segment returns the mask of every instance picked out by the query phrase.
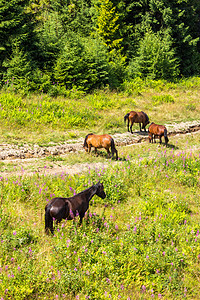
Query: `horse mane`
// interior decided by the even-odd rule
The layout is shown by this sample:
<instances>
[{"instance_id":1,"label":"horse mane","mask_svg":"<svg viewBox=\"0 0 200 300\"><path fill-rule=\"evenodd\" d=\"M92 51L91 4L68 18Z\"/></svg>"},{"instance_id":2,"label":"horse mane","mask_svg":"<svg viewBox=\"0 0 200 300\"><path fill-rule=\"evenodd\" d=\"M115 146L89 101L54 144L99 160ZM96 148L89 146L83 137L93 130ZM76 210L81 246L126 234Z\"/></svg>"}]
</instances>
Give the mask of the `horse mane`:
<instances>
[{"instance_id":1,"label":"horse mane","mask_svg":"<svg viewBox=\"0 0 200 300\"><path fill-rule=\"evenodd\" d=\"M75 195L80 195L86 192L92 188L92 187L96 186L99 182L97 184L93 184L93 185L78 193ZM72 196L68 198L73 198L73 196Z\"/></svg>"},{"instance_id":2,"label":"horse mane","mask_svg":"<svg viewBox=\"0 0 200 300\"><path fill-rule=\"evenodd\" d=\"M93 133L89 133L91 134L87 134L85 138L83 147L88 147L87 140L88 136L93 135Z\"/></svg>"},{"instance_id":3,"label":"horse mane","mask_svg":"<svg viewBox=\"0 0 200 300\"><path fill-rule=\"evenodd\" d=\"M141 111L145 116L146 118L146 122L149 122L149 118L147 114L145 112Z\"/></svg>"}]
</instances>

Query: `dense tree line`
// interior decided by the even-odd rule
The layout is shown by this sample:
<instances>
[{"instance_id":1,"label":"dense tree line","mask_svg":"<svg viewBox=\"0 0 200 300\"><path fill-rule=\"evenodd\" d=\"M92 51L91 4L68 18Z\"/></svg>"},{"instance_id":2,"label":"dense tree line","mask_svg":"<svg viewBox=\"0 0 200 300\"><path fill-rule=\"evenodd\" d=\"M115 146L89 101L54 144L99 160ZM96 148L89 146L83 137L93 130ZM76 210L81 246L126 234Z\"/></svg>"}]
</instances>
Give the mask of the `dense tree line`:
<instances>
[{"instance_id":1,"label":"dense tree line","mask_svg":"<svg viewBox=\"0 0 200 300\"><path fill-rule=\"evenodd\" d=\"M199 74L200 60L200 4L199 0L103 0L12 0L8 1L0 0L0 76L2 85L11 86L17 89L38 90L46 92L52 91L59 93L67 89L76 88L88 91L108 85L112 88L119 87L122 82L137 77L156 79L160 78L172 80L182 76L190 76Z\"/></svg>"}]
</instances>

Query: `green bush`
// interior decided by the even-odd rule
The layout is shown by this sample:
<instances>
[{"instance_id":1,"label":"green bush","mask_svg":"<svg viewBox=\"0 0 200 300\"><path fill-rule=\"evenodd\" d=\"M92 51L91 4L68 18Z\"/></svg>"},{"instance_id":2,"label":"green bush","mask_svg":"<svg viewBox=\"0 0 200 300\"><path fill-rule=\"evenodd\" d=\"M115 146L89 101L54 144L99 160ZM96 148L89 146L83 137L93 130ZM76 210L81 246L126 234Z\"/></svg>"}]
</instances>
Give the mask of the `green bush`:
<instances>
[{"instance_id":1,"label":"green bush","mask_svg":"<svg viewBox=\"0 0 200 300\"><path fill-rule=\"evenodd\" d=\"M129 80L125 80L121 87L121 89L128 95L126 96L135 95L133 94L138 95L143 94L141 93L145 91L145 82L140 77L136 77L136 78Z\"/></svg>"},{"instance_id":2,"label":"green bush","mask_svg":"<svg viewBox=\"0 0 200 300\"><path fill-rule=\"evenodd\" d=\"M174 96L168 95L159 95L157 96L152 96L152 99L153 105L156 105L154 106L159 105L165 103L174 103L175 101L173 97Z\"/></svg>"}]
</instances>

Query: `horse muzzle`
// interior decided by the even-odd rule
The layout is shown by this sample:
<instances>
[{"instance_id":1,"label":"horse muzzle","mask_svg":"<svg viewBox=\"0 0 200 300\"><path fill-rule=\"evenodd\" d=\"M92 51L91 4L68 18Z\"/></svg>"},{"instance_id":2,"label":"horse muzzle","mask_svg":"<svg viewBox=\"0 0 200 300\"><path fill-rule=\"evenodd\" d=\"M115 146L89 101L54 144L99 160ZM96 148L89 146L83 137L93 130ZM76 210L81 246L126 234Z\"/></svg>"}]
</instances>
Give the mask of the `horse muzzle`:
<instances>
[{"instance_id":1,"label":"horse muzzle","mask_svg":"<svg viewBox=\"0 0 200 300\"><path fill-rule=\"evenodd\" d=\"M106 193L104 192L102 193L101 193L100 197L103 199L107 198L106 197Z\"/></svg>"}]
</instances>

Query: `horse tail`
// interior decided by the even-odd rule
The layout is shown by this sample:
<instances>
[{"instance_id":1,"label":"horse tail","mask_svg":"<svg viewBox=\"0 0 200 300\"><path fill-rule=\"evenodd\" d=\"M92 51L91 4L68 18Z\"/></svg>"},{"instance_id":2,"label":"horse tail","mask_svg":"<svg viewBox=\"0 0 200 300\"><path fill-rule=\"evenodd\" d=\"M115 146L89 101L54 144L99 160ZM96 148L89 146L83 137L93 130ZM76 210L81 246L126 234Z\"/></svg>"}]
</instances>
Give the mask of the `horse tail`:
<instances>
[{"instance_id":1,"label":"horse tail","mask_svg":"<svg viewBox=\"0 0 200 300\"><path fill-rule=\"evenodd\" d=\"M111 151L113 156L115 152L116 156L116 160L118 160L118 152L115 147L114 139L112 137L111 140Z\"/></svg>"},{"instance_id":2,"label":"horse tail","mask_svg":"<svg viewBox=\"0 0 200 300\"><path fill-rule=\"evenodd\" d=\"M165 127L164 132L164 133L165 142L166 146L169 140L167 136L167 129Z\"/></svg>"},{"instance_id":3,"label":"horse tail","mask_svg":"<svg viewBox=\"0 0 200 300\"><path fill-rule=\"evenodd\" d=\"M88 148L87 140L88 136L93 135L93 133L89 133L91 134L87 134L84 141L83 147L86 148L84 147Z\"/></svg>"},{"instance_id":4,"label":"horse tail","mask_svg":"<svg viewBox=\"0 0 200 300\"><path fill-rule=\"evenodd\" d=\"M45 209L45 231L48 235L50 229L51 233L53 233L53 219L50 214L50 206L47 206Z\"/></svg>"},{"instance_id":5,"label":"horse tail","mask_svg":"<svg viewBox=\"0 0 200 300\"><path fill-rule=\"evenodd\" d=\"M124 123L126 123L126 121L128 118L130 114L131 113L127 113L124 117Z\"/></svg>"}]
</instances>

